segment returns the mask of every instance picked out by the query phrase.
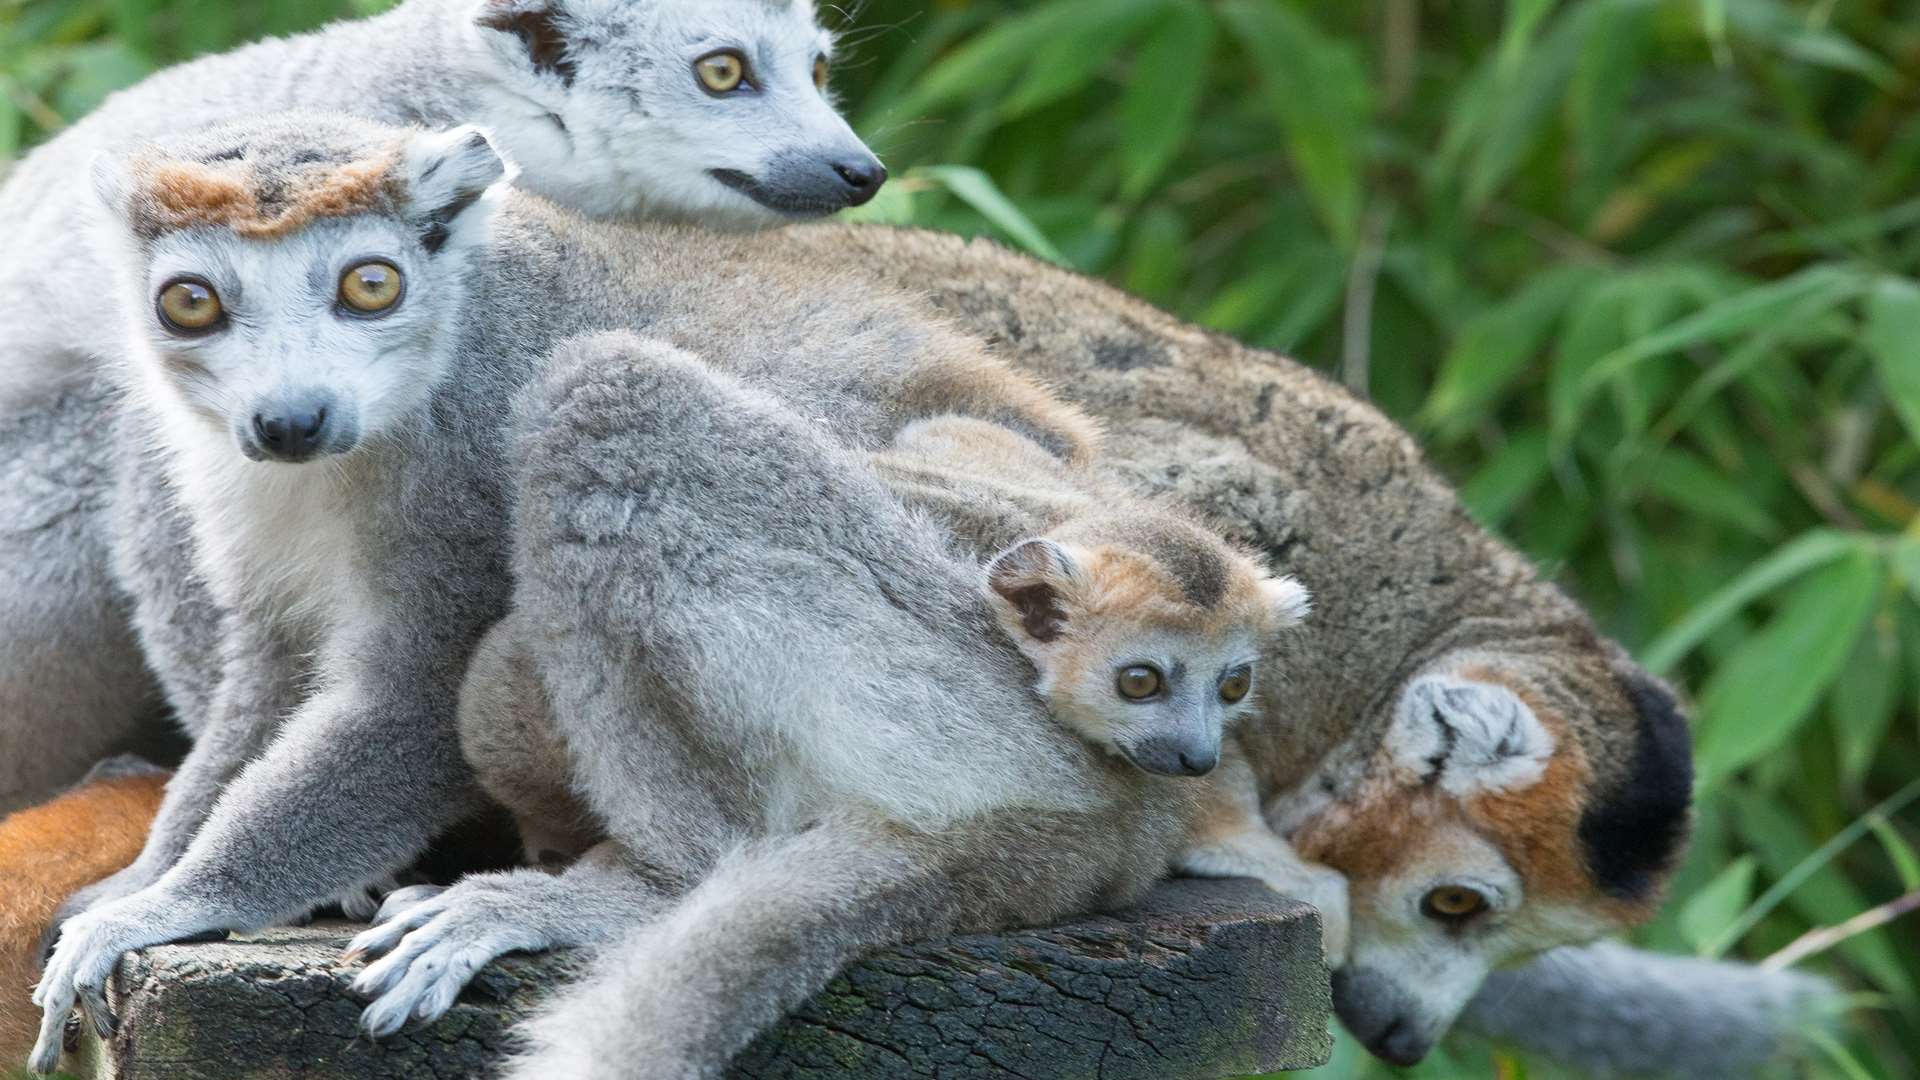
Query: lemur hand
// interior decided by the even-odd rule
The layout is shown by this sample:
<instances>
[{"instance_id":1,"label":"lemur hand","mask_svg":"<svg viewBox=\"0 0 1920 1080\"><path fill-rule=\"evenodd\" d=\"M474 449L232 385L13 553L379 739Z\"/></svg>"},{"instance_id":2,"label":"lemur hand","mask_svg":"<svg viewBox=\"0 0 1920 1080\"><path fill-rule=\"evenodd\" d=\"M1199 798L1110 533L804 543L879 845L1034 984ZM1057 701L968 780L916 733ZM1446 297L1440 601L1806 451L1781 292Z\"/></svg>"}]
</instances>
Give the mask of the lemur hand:
<instances>
[{"instance_id":1,"label":"lemur hand","mask_svg":"<svg viewBox=\"0 0 1920 1080\"><path fill-rule=\"evenodd\" d=\"M47 958L66 923L84 913L140 891L152 884L164 873L165 867L153 868L136 862L99 881L75 891L55 912L41 940L39 954L43 959Z\"/></svg>"},{"instance_id":2,"label":"lemur hand","mask_svg":"<svg viewBox=\"0 0 1920 1080\"><path fill-rule=\"evenodd\" d=\"M58 1065L65 1042L64 1029L76 1004L101 1038L111 1037L116 1024L106 996L107 983L123 953L158 944L211 936L206 927L186 924L184 908L156 889L147 889L81 913L66 921L31 1000L44 1010L39 1037L29 1059L29 1067L40 1074L52 1073Z\"/></svg>"},{"instance_id":3,"label":"lemur hand","mask_svg":"<svg viewBox=\"0 0 1920 1080\"><path fill-rule=\"evenodd\" d=\"M554 878L537 870L471 876L448 890L426 885L402 889L389 896L374 918L374 926L356 937L348 946L348 957L380 957L353 982L354 991L374 999L361 1016L361 1027L376 1038L396 1033L412 1019L431 1022L449 1010L460 992L485 964L510 951L548 948L558 944L541 931L531 909L545 903Z\"/></svg>"}]
</instances>

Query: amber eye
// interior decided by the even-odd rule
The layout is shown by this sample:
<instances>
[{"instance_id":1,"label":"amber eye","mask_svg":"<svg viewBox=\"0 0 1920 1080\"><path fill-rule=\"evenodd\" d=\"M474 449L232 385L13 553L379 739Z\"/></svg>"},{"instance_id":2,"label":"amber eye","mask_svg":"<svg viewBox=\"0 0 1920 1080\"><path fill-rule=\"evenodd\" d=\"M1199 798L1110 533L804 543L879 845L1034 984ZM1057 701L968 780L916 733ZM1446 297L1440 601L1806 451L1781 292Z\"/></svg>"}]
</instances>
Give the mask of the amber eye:
<instances>
[{"instance_id":1,"label":"amber eye","mask_svg":"<svg viewBox=\"0 0 1920 1080\"><path fill-rule=\"evenodd\" d=\"M828 85L830 70L828 60L824 57L818 57L815 62L813 68L813 79L817 89L824 90Z\"/></svg>"},{"instance_id":2,"label":"amber eye","mask_svg":"<svg viewBox=\"0 0 1920 1080\"><path fill-rule=\"evenodd\" d=\"M165 327L177 333L190 335L208 332L224 321L224 309L217 294L211 285L197 278L180 278L169 283L160 290L157 303L159 317Z\"/></svg>"},{"instance_id":3,"label":"amber eye","mask_svg":"<svg viewBox=\"0 0 1920 1080\"><path fill-rule=\"evenodd\" d=\"M1252 668L1242 667L1228 672L1221 680L1218 686L1219 695L1222 701L1228 704L1235 704L1244 699L1250 691L1252 683Z\"/></svg>"},{"instance_id":4,"label":"amber eye","mask_svg":"<svg viewBox=\"0 0 1920 1080\"><path fill-rule=\"evenodd\" d=\"M345 272L340 280L338 296L341 304L354 313L368 315L384 313L395 306L403 292L402 277L399 270L390 264L379 261L369 261L352 267Z\"/></svg>"},{"instance_id":5,"label":"amber eye","mask_svg":"<svg viewBox=\"0 0 1920 1080\"><path fill-rule=\"evenodd\" d=\"M746 79L747 70L744 57L734 50L724 50L704 56L695 62L696 73L703 86L711 93L722 94L733 92L741 86Z\"/></svg>"},{"instance_id":6,"label":"amber eye","mask_svg":"<svg viewBox=\"0 0 1920 1080\"><path fill-rule=\"evenodd\" d=\"M1163 687L1164 680L1160 671L1150 665L1133 665L1120 670L1117 680L1117 691L1125 698L1138 701L1150 698L1160 693Z\"/></svg>"},{"instance_id":7,"label":"amber eye","mask_svg":"<svg viewBox=\"0 0 1920 1080\"><path fill-rule=\"evenodd\" d=\"M1487 898L1479 891L1465 886L1449 885L1432 889L1422 900L1422 911L1428 917L1448 921L1460 921L1479 914L1488 907Z\"/></svg>"}]
</instances>

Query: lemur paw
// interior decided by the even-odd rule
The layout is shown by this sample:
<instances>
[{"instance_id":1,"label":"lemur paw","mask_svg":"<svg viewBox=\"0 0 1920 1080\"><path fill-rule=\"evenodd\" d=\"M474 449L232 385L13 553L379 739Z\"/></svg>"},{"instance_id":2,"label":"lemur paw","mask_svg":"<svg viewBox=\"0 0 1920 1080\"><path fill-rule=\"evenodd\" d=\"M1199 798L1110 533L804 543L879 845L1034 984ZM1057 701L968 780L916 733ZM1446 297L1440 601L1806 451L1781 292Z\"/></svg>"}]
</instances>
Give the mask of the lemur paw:
<instances>
[{"instance_id":1,"label":"lemur paw","mask_svg":"<svg viewBox=\"0 0 1920 1080\"><path fill-rule=\"evenodd\" d=\"M1319 912L1322 928L1323 946L1328 967L1336 970L1344 966L1349 942L1351 922L1348 881L1344 875L1322 867L1306 866L1281 881L1268 881L1269 886L1282 893L1313 905Z\"/></svg>"},{"instance_id":2,"label":"lemur paw","mask_svg":"<svg viewBox=\"0 0 1920 1080\"><path fill-rule=\"evenodd\" d=\"M49 957L64 926L75 917L141 891L159 878L161 872L152 870L135 863L101 880L75 891L56 910L40 942L40 957L44 960Z\"/></svg>"},{"instance_id":3,"label":"lemur paw","mask_svg":"<svg viewBox=\"0 0 1920 1080\"><path fill-rule=\"evenodd\" d=\"M116 1024L106 997L107 983L122 953L166 939L141 930L144 920L125 917L126 901L120 899L67 919L31 999L44 1010L39 1035L29 1060L29 1067L37 1073L53 1073L68 1042L67 1024L76 1005L100 1037L110 1037Z\"/></svg>"},{"instance_id":4,"label":"lemur paw","mask_svg":"<svg viewBox=\"0 0 1920 1080\"><path fill-rule=\"evenodd\" d=\"M514 894L515 875L472 876L453 887L415 886L392 893L375 916L375 926L355 937L348 947L347 956L380 956L352 984L353 991L374 999L361 1016L362 1028L376 1038L395 1033L412 1020L433 1021L450 1009L461 990L488 962L510 951L544 948L547 943L521 918L524 902Z\"/></svg>"}]
</instances>

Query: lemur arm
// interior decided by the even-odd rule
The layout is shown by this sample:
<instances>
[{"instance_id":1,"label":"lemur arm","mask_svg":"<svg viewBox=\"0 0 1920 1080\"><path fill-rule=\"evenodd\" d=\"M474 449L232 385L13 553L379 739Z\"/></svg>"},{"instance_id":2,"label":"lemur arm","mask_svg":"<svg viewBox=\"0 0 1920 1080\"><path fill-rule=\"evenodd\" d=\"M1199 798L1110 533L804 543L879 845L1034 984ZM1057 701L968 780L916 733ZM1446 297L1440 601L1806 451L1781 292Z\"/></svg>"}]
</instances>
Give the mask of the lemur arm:
<instances>
[{"instance_id":1,"label":"lemur arm","mask_svg":"<svg viewBox=\"0 0 1920 1080\"><path fill-rule=\"evenodd\" d=\"M1174 870L1197 877L1247 877L1257 879L1278 893L1310 903L1320 911L1325 953L1329 967L1338 968L1344 963L1350 931L1348 887L1343 874L1305 859L1268 824L1259 810L1258 786L1249 764L1229 740L1227 753L1217 771L1205 779L1201 807L1188 846L1176 857Z\"/></svg>"},{"instance_id":2,"label":"lemur arm","mask_svg":"<svg viewBox=\"0 0 1920 1080\"><path fill-rule=\"evenodd\" d=\"M234 778L178 862L151 886L77 916L66 924L33 998L45 1011L32 1067L46 1073L58 1063L64 1019L78 1001L104 1036L114 1027L105 997L106 981L123 952L215 931L263 926L308 909L344 887L377 881L415 857L435 834L481 804L458 747L453 720L460 669L469 650L461 645L462 621L423 598L403 625L380 619L324 658L333 683L304 702L266 753Z\"/></svg>"},{"instance_id":3,"label":"lemur arm","mask_svg":"<svg viewBox=\"0 0 1920 1080\"><path fill-rule=\"evenodd\" d=\"M208 716L198 721L198 738L166 787L165 796L139 857L125 869L72 895L56 914L52 934L74 916L148 887L174 866L208 818L224 790L237 774L269 745L281 718L292 712L301 697L299 661L285 641L273 632L269 618L228 615L220 620L222 675L213 693Z\"/></svg>"},{"instance_id":4,"label":"lemur arm","mask_svg":"<svg viewBox=\"0 0 1920 1080\"><path fill-rule=\"evenodd\" d=\"M612 842L601 842L559 876L531 868L468 876L452 887L418 886L392 893L375 918L374 926L353 939L348 955L378 957L354 982L354 990L375 999L362 1015L362 1027L376 1038L396 1032L413 1018L430 1022L452 1006L457 995L483 966L505 953L603 945L627 928L644 923L666 909L681 884L678 876Z\"/></svg>"}]
</instances>

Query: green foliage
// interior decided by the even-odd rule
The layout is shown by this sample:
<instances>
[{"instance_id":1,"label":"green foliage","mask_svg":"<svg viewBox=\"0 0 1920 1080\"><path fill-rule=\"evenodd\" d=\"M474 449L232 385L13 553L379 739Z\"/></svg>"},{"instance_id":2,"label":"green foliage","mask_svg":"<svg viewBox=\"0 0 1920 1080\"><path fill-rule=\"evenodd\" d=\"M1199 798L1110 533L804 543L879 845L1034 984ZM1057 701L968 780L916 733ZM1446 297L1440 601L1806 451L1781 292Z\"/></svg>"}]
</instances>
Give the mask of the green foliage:
<instances>
[{"instance_id":1,"label":"green foliage","mask_svg":"<svg viewBox=\"0 0 1920 1080\"><path fill-rule=\"evenodd\" d=\"M1702 775L1698 838L1651 944L1758 958L1920 886L1912 806L1868 813L1920 773L1920 195L1920 2L1909 0L1552 0L1314 3L1303 0L872 0L857 12L837 83L855 119L900 177L862 217L996 235L1038 254L1109 278L1182 315L1326 368L1420 433L1476 514L1554 571L1651 665L1695 690ZM227 4L212 0L0 0L0 159L37 140L117 86L191 53L377 6L384 0ZM1914 924L1894 922L1809 962L1888 1002L1830 1044L1823 1073L1896 1077L1920 1072L1920 956ZM1548 1075L1541 1067L1481 1046L1454 1045L1417 1075ZM1327 1075L1380 1072L1346 1042Z\"/></svg>"}]
</instances>

